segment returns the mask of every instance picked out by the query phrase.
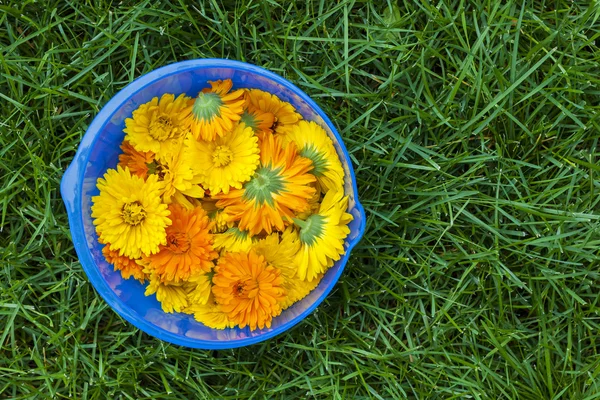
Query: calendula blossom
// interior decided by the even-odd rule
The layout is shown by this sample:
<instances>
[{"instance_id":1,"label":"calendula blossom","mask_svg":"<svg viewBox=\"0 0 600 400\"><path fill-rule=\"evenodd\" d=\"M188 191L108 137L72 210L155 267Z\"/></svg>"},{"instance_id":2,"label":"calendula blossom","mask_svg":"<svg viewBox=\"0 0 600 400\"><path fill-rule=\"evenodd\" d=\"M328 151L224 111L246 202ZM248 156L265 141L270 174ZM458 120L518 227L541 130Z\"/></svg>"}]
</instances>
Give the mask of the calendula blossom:
<instances>
[{"instance_id":1,"label":"calendula blossom","mask_svg":"<svg viewBox=\"0 0 600 400\"><path fill-rule=\"evenodd\" d=\"M165 228L171 224L170 213L166 205L161 203L160 195L162 187L156 175L150 175L146 181L139 177L131 174L128 168L117 167L117 170L109 169L103 178L99 178L97 184L100 194L92 198L92 217L98 236L102 242L111 244L111 250L118 250L120 255L135 259L158 252L160 245L166 244L166 235Z\"/></svg>"},{"instance_id":2,"label":"calendula blossom","mask_svg":"<svg viewBox=\"0 0 600 400\"><path fill-rule=\"evenodd\" d=\"M331 139L323 128L314 122L300 121L299 123L291 127L284 137L288 141L292 142L296 145L300 155L311 160L312 164L311 174L315 175L324 192L331 190L341 190L344 183L344 172L341 163Z\"/></svg>"},{"instance_id":3,"label":"calendula blossom","mask_svg":"<svg viewBox=\"0 0 600 400\"><path fill-rule=\"evenodd\" d=\"M225 80L209 81L211 87L200 92L196 98L188 102L187 115L185 120L195 138L207 141L212 141L218 136L223 136L230 132L236 122L240 120L245 101L243 90L231 90L233 85L230 79Z\"/></svg>"},{"instance_id":4,"label":"calendula blossom","mask_svg":"<svg viewBox=\"0 0 600 400\"><path fill-rule=\"evenodd\" d=\"M220 193L229 193L231 188L242 189L242 184L250 179L254 173L259 163L259 156L258 139L254 134L252 129L241 122L228 134L222 137L218 137L211 141L195 141L191 155L198 167L204 173L200 180L201 184L210 191L211 197Z\"/></svg>"},{"instance_id":5,"label":"calendula blossom","mask_svg":"<svg viewBox=\"0 0 600 400\"><path fill-rule=\"evenodd\" d=\"M283 281L280 271L274 267L267 264L262 256L261 257L252 251L248 253L225 253L221 258L215 270L213 291L216 301L229 318L243 328L247 326L252 330L271 326L272 318L281 313L281 303L285 297L285 291L282 287Z\"/></svg>"},{"instance_id":6,"label":"calendula blossom","mask_svg":"<svg viewBox=\"0 0 600 400\"><path fill-rule=\"evenodd\" d=\"M248 231L252 235L256 235L262 232L270 233L275 229L282 232L295 216L295 212L305 211L309 206L308 201L313 195L316 189L309 185L315 181L315 177L308 172L312 166L310 160L298 156L295 146L291 143L284 147L279 136L265 134L260 145L260 163L253 177L240 189L231 190L228 194L217 195L217 207L224 208L232 221L239 221L239 229Z\"/></svg>"},{"instance_id":7,"label":"calendula blossom","mask_svg":"<svg viewBox=\"0 0 600 400\"><path fill-rule=\"evenodd\" d=\"M340 259L340 255L344 253L344 240L350 231L347 225L352 219L352 215L345 212L348 205L348 197L343 197L343 192L330 190L324 197L318 212L309 216L306 220L294 219L294 223L300 228L293 231L294 239L300 241L300 249L295 257L298 278L311 282L315 279L336 261Z\"/></svg>"},{"instance_id":8,"label":"calendula blossom","mask_svg":"<svg viewBox=\"0 0 600 400\"><path fill-rule=\"evenodd\" d=\"M250 89L245 92L246 105L249 112L259 111L265 114L271 114L273 117L273 122L269 129L274 133L286 133L289 129L292 126L302 119L302 116L296 112L294 107L290 103L282 101L275 95L258 89Z\"/></svg>"},{"instance_id":9,"label":"calendula blossom","mask_svg":"<svg viewBox=\"0 0 600 400\"><path fill-rule=\"evenodd\" d=\"M171 156L178 151L181 142L186 136L188 129L184 121L187 114L188 102L190 98L181 93L177 98L172 94L164 94L161 98L155 97L149 102L141 105L138 109L134 111L132 117L125 120L126 127L124 131L126 134L125 138L138 152L153 152L158 160Z\"/></svg>"},{"instance_id":10,"label":"calendula blossom","mask_svg":"<svg viewBox=\"0 0 600 400\"><path fill-rule=\"evenodd\" d=\"M213 265L213 260L219 256L213 249L213 236L210 232L212 225L204 210L200 207L188 210L177 204L171 204L169 208L172 224L166 228L166 244L160 246L158 252L145 258L146 266L163 282L178 283L203 272L211 272Z\"/></svg>"}]
</instances>

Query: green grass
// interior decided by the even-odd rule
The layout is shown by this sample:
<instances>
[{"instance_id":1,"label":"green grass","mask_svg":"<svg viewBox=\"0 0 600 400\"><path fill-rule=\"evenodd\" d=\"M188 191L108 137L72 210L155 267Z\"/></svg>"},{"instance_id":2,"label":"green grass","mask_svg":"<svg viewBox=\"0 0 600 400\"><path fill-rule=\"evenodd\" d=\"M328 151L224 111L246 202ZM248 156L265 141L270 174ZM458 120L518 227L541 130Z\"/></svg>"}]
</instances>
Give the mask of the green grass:
<instances>
[{"instance_id":1,"label":"green grass","mask_svg":"<svg viewBox=\"0 0 600 400\"><path fill-rule=\"evenodd\" d=\"M600 399L600 255L600 174L598 142L600 135L600 6L597 2L537 1L532 3L484 1L393 2L248 0L168 1L117 2L82 0L25 1L0 3L0 398L283 398L353 398ZM205 57L223 57L251 62L283 75L312 96L336 123L354 162L360 195L368 216L367 231L331 295L310 317L290 331L264 343L227 352L191 350L155 340L124 321L104 303L88 281L74 252L58 184L93 116L120 89L140 75L174 61Z\"/></svg>"}]
</instances>

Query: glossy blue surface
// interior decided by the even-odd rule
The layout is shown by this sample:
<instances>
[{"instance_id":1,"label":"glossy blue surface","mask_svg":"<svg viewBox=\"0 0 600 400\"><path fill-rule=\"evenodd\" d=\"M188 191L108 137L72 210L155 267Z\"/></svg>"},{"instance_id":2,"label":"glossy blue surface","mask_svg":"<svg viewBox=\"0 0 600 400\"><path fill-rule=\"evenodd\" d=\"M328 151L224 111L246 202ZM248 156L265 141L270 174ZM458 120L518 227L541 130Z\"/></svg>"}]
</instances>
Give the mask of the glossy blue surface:
<instances>
[{"instance_id":1,"label":"glossy blue surface","mask_svg":"<svg viewBox=\"0 0 600 400\"><path fill-rule=\"evenodd\" d=\"M189 347L207 349L227 349L253 344L272 337L289 329L310 314L323 300L334 286L343 270L352 249L361 238L365 228L365 213L358 200L354 173L348 153L334 125L317 105L297 87L281 77L261 68L242 62L218 59L204 59L174 63L151 72L137 79L114 96L97 115L84 135L73 161L63 176L61 183L61 193L67 209L72 239L80 261L90 281L103 298L117 313L143 331L162 340ZM166 93L185 94L195 97L201 89L207 86L207 80L232 79L234 88L258 88L275 94L282 99L293 104L305 119L315 121L324 127L333 140L345 170L345 190L349 197L349 212L355 217L350 226L351 232L345 242L346 254L325 275L317 288L301 301L295 304L273 320L271 328L259 330L239 329L214 330L199 323L189 314L165 314L154 296L144 297L144 286L134 279L125 280L103 258L91 216L91 197L98 194L95 181L110 168L115 168L118 162L119 146L124 137L124 121L138 106Z\"/></svg>"}]
</instances>

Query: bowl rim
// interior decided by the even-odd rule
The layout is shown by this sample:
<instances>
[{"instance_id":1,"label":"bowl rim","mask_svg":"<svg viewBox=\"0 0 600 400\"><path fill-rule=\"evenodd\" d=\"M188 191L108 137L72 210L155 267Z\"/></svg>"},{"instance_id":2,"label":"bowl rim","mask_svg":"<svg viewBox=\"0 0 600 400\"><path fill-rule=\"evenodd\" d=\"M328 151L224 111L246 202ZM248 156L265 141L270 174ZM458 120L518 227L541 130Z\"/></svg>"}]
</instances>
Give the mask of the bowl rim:
<instances>
[{"instance_id":1,"label":"bowl rim","mask_svg":"<svg viewBox=\"0 0 600 400\"><path fill-rule=\"evenodd\" d=\"M359 200L355 174L350 156L343 141L333 123L315 102L302 90L281 76L255 65L239 61L215 58L189 60L172 63L149 72L137 78L118 92L101 108L86 131L69 166L61 179L60 190L67 212L72 240L80 262L93 287L116 313L142 331L161 340L186 347L211 350L230 349L255 344L278 335L290 329L312 313L329 294L338 281L348 261L351 251L364 235L366 220L365 211ZM343 257L339 260L340 266L331 283L317 299L305 310L286 322L257 336L219 341L211 341L181 336L159 327L141 318L129 306L123 306L101 275L88 247L85 236L82 207L82 192L85 170L90 156L90 152L104 127L117 110L131 97L142 89L160 79L185 71L205 68L229 68L260 75L278 83L298 96L320 116L334 135L347 161L354 195L355 206L360 216L358 231L355 237L348 241L348 247Z\"/></svg>"}]
</instances>

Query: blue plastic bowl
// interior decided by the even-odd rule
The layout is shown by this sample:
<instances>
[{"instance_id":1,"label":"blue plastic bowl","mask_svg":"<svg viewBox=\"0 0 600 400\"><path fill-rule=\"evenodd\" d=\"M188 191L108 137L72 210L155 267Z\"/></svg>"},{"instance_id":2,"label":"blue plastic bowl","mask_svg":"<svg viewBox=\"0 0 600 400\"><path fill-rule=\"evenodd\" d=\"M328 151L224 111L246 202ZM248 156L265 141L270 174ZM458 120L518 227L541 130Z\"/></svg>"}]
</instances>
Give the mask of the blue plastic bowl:
<instances>
[{"instance_id":1,"label":"blue plastic bowl","mask_svg":"<svg viewBox=\"0 0 600 400\"><path fill-rule=\"evenodd\" d=\"M355 177L349 155L334 125L320 108L296 86L279 76L262 68L242 62L219 59L204 59L174 63L151 72L137 79L114 96L96 116L84 136L72 163L66 171L61 182L61 193L66 206L72 238L79 259L92 284L109 305L121 316L148 334L165 341L194 348L211 349L226 349L249 345L268 339L291 328L312 312L323 300L333 288L344 268L351 250L362 237L365 227L365 214L357 196ZM275 94L280 98L293 104L306 120L315 121L325 129L332 138L345 170L345 190L349 197L349 212L355 217L350 225L351 233L346 239L344 256L327 272L316 289L273 320L271 328L252 331L238 328L222 330L211 329L194 320L193 316L180 313L168 314L163 312L155 296L144 297L144 286L134 279L124 280L103 257L91 216L91 197L97 195L96 180L110 168L115 168L118 161L119 147L124 137L124 121L138 106L166 93L185 94L195 97L201 89L208 86L207 80L231 78L235 88L258 88Z\"/></svg>"}]
</instances>

